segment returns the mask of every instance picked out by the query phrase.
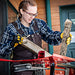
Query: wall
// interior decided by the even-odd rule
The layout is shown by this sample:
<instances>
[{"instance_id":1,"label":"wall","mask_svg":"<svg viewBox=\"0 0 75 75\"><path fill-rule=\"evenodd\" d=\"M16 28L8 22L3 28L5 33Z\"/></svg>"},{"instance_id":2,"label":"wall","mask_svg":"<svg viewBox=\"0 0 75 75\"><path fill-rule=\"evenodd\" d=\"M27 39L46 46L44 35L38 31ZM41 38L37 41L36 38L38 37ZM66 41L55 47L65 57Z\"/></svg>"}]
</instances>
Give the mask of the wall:
<instances>
[{"instance_id":1,"label":"wall","mask_svg":"<svg viewBox=\"0 0 75 75\"><path fill-rule=\"evenodd\" d=\"M16 9L18 10L19 3L23 0L9 0Z\"/></svg>"},{"instance_id":2,"label":"wall","mask_svg":"<svg viewBox=\"0 0 75 75\"><path fill-rule=\"evenodd\" d=\"M17 16L17 15L8 5L8 23L14 22L16 20Z\"/></svg>"},{"instance_id":3,"label":"wall","mask_svg":"<svg viewBox=\"0 0 75 75\"><path fill-rule=\"evenodd\" d=\"M60 17L59 6L70 5L75 4L75 0L50 0L51 13L51 17L52 25L52 29L55 31L61 31L60 26ZM61 45L57 46L52 47L54 48L54 53L55 53L59 54L60 52Z\"/></svg>"}]
</instances>

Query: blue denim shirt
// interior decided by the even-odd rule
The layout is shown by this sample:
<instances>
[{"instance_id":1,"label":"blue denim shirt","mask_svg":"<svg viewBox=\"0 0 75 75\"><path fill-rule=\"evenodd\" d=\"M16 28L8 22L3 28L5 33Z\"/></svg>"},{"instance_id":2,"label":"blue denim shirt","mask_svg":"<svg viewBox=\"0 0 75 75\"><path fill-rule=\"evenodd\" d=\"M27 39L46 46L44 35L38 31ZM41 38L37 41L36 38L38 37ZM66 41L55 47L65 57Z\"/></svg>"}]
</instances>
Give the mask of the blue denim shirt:
<instances>
[{"instance_id":1,"label":"blue denim shirt","mask_svg":"<svg viewBox=\"0 0 75 75\"><path fill-rule=\"evenodd\" d=\"M25 27L25 26L21 24L20 20L18 18L15 22L17 23L18 27L18 29L22 28L20 29L25 33L21 35L21 33L20 35L24 37L24 36L27 37L29 35L36 34L34 33L39 32L39 34L40 34L42 39L51 45L59 45L61 43L61 39L60 36L61 32L57 31L54 31L50 30L50 29L44 21L40 19L37 19L35 18L36 21L38 26L38 30L36 31L34 31L33 26L34 22L33 20L30 24L30 27ZM0 45L0 55L3 55L1 56L5 55L4 56L10 54L11 52L14 48L11 44L11 42L16 43L14 41L14 37L18 35L16 34L19 34L19 33L16 29L12 23L8 24L8 25L5 30L3 35L2 38ZM15 39L16 41L16 38Z\"/></svg>"}]
</instances>

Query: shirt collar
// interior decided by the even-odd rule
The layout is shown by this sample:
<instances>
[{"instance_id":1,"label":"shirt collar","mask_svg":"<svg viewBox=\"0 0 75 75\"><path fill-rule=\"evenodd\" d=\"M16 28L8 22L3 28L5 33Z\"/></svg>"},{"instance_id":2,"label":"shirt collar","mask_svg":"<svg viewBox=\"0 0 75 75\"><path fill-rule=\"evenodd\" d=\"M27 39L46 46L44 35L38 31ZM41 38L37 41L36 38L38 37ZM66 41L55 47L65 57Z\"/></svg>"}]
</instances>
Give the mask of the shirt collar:
<instances>
[{"instance_id":1,"label":"shirt collar","mask_svg":"<svg viewBox=\"0 0 75 75\"><path fill-rule=\"evenodd\" d=\"M18 29L22 28L20 27L28 28L32 27L34 23L34 20L32 20L29 27L25 27L21 22L19 18L15 21L18 23Z\"/></svg>"}]
</instances>

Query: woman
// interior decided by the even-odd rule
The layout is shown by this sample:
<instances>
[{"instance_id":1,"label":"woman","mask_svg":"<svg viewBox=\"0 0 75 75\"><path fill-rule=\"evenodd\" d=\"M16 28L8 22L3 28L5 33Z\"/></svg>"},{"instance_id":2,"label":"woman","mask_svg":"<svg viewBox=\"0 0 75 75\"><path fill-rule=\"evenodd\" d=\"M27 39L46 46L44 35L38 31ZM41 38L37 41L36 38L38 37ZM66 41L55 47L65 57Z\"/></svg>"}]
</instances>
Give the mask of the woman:
<instances>
[{"instance_id":1,"label":"woman","mask_svg":"<svg viewBox=\"0 0 75 75\"><path fill-rule=\"evenodd\" d=\"M20 59L18 60L23 59L34 59L35 56L37 59L37 55L29 51L27 48L23 47L20 45L22 41L21 42L22 38L20 38L25 36L26 37L33 42L41 47L41 42L42 44L41 39L42 39L48 43L52 45L58 45L60 44L62 39L61 40L60 34L61 36L61 32L57 31L53 32L55 31L50 30L46 23L42 20L41 19L37 19L35 18L37 15L38 14L37 9L37 5L35 1L33 0L25 0L21 2L19 6L19 17L15 22L11 23L7 26L2 38L2 40L0 46L0 55L5 56L10 54L13 49L13 59L15 60ZM12 70L11 71L12 75L24 75L29 74L27 75L32 75L33 73L32 71L18 72L17 73ZM13 63L12 66L12 68L14 64L21 64L19 63ZM17 39L19 36L19 40Z\"/></svg>"}]
</instances>

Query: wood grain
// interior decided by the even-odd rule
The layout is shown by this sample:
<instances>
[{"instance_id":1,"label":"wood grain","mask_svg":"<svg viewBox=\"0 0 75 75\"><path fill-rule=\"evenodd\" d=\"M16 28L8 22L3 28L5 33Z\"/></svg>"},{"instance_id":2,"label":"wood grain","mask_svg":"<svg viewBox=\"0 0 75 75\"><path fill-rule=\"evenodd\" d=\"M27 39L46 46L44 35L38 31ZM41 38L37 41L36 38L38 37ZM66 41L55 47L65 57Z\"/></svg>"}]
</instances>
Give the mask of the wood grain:
<instances>
[{"instance_id":1,"label":"wood grain","mask_svg":"<svg viewBox=\"0 0 75 75\"><path fill-rule=\"evenodd\" d=\"M66 56L67 48L67 42L66 44L67 39L70 35L68 34L70 34L72 22L68 19L65 21L65 24L63 33L62 46L61 45L60 55Z\"/></svg>"},{"instance_id":2,"label":"wood grain","mask_svg":"<svg viewBox=\"0 0 75 75\"><path fill-rule=\"evenodd\" d=\"M31 41L24 37L23 44L21 45L27 48L31 51L37 54L38 54L39 51L45 51L45 57L47 57L52 56L52 55L37 45L35 44Z\"/></svg>"}]
</instances>

